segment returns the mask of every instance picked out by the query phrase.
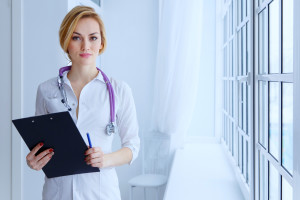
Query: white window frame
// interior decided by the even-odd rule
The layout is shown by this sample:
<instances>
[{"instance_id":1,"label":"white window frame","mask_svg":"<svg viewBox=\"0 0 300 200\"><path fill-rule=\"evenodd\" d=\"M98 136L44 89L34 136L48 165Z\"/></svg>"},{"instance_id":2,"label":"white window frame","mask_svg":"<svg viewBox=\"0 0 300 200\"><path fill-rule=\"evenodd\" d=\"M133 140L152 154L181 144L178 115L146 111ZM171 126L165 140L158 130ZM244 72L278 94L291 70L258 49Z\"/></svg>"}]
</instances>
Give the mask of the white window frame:
<instances>
[{"instance_id":1,"label":"white window frame","mask_svg":"<svg viewBox=\"0 0 300 200\"><path fill-rule=\"evenodd\" d=\"M266 150L259 144L258 123L258 81L262 80L268 82L273 81L280 84L285 81L293 83L293 74L276 74L258 75L258 62L259 52L258 35L259 31L258 18L258 13L266 9L267 13L266 18L267 16L267 27L268 31L267 36L268 38L265 45L269 46L269 10L268 5L274 0L264 0L259 7L258 4L258 0L255 0L255 14L254 16L255 26L255 70L256 71L255 78L255 112L255 164L256 162L255 169L255 183L256 187L255 194L255 199L259 199L259 181L261 177L259 177L259 152L261 152L265 157L267 165L265 166L267 174L269 172L268 165L269 161L276 169L278 173L278 187L280 188L278 191L278 195L281 200L281 176L285 178L288 182L290 184L293 186L293 178L289 174L281 165L281 146L282 142L281 138L281 134L279 134L278 151L279 153L278 158L278 162L268 151L268 139L267 141ZM281 52L281 39L279 43L279 51ZM267 62L269 67L269 51L268 53ZM269 178L266 182L269 189ZM280 19L283 12L279 12ZM282 29L282 23L280 23L279 28ZM280 90L280 99L282 98L281 89ZM281 114L279 117L280 125L281 123ZM279 38L281 38L281 31L279 34ZM280 11L281 9L281 4L279 3ZM279 58L281 61L281 53ZM281 104L281 100L279 100L280 105ZM269 192L267 191L267 197ZM295 107L293 109L295 112Z\"/></svg>"},{"instance_id":2,"label":"white window frame","mask_svg":"<svg viewBox=\"0 0 300 200\"><path fill-rule=\"evenodd\" d=\"M233 94L234 104L234 115L233 119L234 125L234 139L228 134L221 140L228 152L229 158L236 173L237 179L239 183L240 187L245 199L253 199L254 193L254 160L253 149L254 143L253 138L254 132L252 127L253 111L253 76L250 75L253 74L253 62L251 58L254 56L252 55L253 49L253 27L252 6L249 0L246 8L247 16L241 22L237 23L237 0L230 0L224 2L223 7L223 15L222 19L224 23L224 18L227 12L231 14L229 15L233 15L233 34L227 42L230 40L233 42L233 58L231 62L234 62L234 70L233 77L228 79L233 81L234 85ZM238 88L240 83L245 83L249 89L248 104L248 135L243 131L239 127L239 101L239 93ZM238 51L237 47L238 43L238 33L243 27L245 31L247 26L247 39L242 40L247 44L247 50L245 47L244 49L248 54L248 63L249 73L241 75L238 75L239 59ZM239 160L241 160L242 165L246 165L247 161L243 164L241 153L242 151L240 143L241 136L248 141L248 184L245 178L239 165ZM232 140L234 144L231 144L234 150L234 156L232 156L232 148L228 146L231 143L225 144L228 139ZM226 34L230 34L228 30L231 26L227 23ZM233 11L231 12L229 11L229 7L233 2ZM227 65L229 64L229 57L227 51ZM230 48L225 47L229 44L225 43L223 47L228 49ZM229 104L228 97L226 101L227 107ZM227 66L227 75L230 72ZM246 61L244 61L242 66L246 65ZM227 112L224 109L222 115ZM224 119L223 121L223 130L224 128ZM224 56L224 52L222 55ZM224 24L223 25L224 30Z\"/></svg>"},{"instance_id":3,"label":"white window frame","mask_svg":"<svg viewBox=\"0 0 300 200\"><path fill-rule=\"evenodd\" d=\"M294 43L293 50L293 70L294 74L293 78L294 84L293 98L294 108L293 116L294 122L298 122L293 124L293 170L294 168L293 175L293 187L297 189L293 189L293 199L296 200L300 199L300 167L299 169L300 163L300 159L299 155L300 149L300 123L298 123L300 120L300 79L300 36L300 11L299 13L300 7L300 1L298 0L294 0L294 15L293 19L294 23L294 40L293 45Z\"/></svg>"},{"instance_id":4,"label":"white window frame","mask_svg":"<svg viewBox=\"0 0 300 200\"><path fill-rule=\"evenodd\" d=\"M294 38L293 74L278 77L274 76L269 76L271 79L279 81L286 81L293 82L293 115L294 122L300 121L300 112L295 112L300 109L300 36L300 20L296 20L300 18L300 1L294 0ZM257 192L259 188L256 180L259 180L258 173L256 173L258 169L257 163L257 150L260 148L256 145L258 141L257 133L257 121L255 122L250 122L250 128L254 129L253 131L249 130L250 139L249 140L251 146L250 151L250 177L249 188L245 183L235 159L231 154L230 149L226 144L226 139L228 142L229 136L227 135L228 138L222 139L225 149L227 149L229 157L236 172L241 189L246 199L252 199L250 200L258 199ZM250 31L248 35L250 38L249 45L249 64L251 76L236 78L239 80L243 79L243 80L247 79L252 87L252 98L253 96L255 90L256 94L258 89L254 90L253 86L257 86L257 78L267 78L269 77L257 76L255 77L254 69L258 64L258 55L257 53L258 43L254 44L254 38L258 38L257 24L258 16L255 12L257 12L255 5L256 0L249 0L249 9L248 9L250 21L248 22ZM300 163L300 158L296 152L300 152L300 134L295 134L300 132L300 123L293 123L293 173L293 177L288 177L288 173L283 170L281 166L277 165L272 161L275 165L275 167L281 175L283 175L289 183L292 183L293 188L293 200L300 199L300 173L299 169ZM222 24L224 23L224 17L232 1L236 2L241 0L223 0L222 5L223 9ZM252 111L250 114L250 120L254 119L254 112L255 106L254 97L252 101L250 108ZM237 103L237 86L235 92L235 103ZM273 0L264 0L264 5L269 3ZM237 116L237 109L235 109L235 116ZM224 81L224 77L221 81L223 86ZM223 109L222 116L225 114ZM227 105L228 107L228 100L226 100ZM236 42L235 44L235 51L236 51ZM237 52L233 53L237 56ZM224 122L222 128L224 130ZM269 156L268 159L273 160ZM227 32L229 25L227 25ZM223 40L222 45L225 44ZM222 57L224 54L222 50ZM234 10L237 10L235 6ZM228 58L227 60L227 66L228 64ZM222 87L222 91L225 89ZM281 185L280 178L279 181ZM222 26L223 30L224 26ZM255 113L257 113L256 109ZM222 137L224 137L221 133ZM279 193L281 195L280 190Z\"/></svg>"}]
</instances>

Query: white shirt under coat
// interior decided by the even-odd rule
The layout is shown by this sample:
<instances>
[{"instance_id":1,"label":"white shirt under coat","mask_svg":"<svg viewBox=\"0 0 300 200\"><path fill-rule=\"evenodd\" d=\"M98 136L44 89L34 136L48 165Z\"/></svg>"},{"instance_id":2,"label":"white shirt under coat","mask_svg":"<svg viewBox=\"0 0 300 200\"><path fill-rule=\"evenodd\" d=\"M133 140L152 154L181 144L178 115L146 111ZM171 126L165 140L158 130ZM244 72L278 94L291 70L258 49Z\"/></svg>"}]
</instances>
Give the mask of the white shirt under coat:
<instances>
[{"instance_id":1,"label":"white shirt under coat","mask_svg":"<svg viewBox=\"0 0 300 200\"><path fill-rule=\"evenodd\" d=\"M86 135L87 131L91 138L93 147L100 147L104 153L112 153L112 142L115 134L108 136L106 133L106 127L110 120L110 107L109 94L101 73L100 73L82 89L78 104L76 96L67 77L67 72L63 73L64 86L71 109L70 113L82 137L88 146ZM65 176L54 178L47 178L45 175L45 181L43 189L43 200L121 200L118 179L115 168L103 168L99 172L82 174ZM138 125L134 101L130 87L124 82L110 79L115 95L115 117L119 132L118 134L121 139L122 147L127 147L132 150L133 157L130 164L137 158L140 145L140 140L138 134ZM36 103L36 115L40 115L64 111L68 111L61 101L62 97L58 86L57 77L45 82L39 85L37 92ZM76 116L76 109L79 102L78 120Z\"/></svg>"}]
</instances>

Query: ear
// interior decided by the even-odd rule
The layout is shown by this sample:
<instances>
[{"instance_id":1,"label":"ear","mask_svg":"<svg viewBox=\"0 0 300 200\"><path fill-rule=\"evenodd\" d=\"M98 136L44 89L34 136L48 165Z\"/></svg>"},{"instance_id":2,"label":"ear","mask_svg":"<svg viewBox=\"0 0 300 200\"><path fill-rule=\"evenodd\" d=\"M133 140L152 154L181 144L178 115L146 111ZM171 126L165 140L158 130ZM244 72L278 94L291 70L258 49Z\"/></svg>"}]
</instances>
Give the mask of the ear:
<instances>
[{"instance_id":1,"label":"ear","mask_svg":"<svg viewBox=\"0 0 300 200\"><path fill-rule=\"evenodd\" d=\"M99 55L100 53L100 52L103 47L102 43L99 50Z\"/></svg>"}]
</instances>

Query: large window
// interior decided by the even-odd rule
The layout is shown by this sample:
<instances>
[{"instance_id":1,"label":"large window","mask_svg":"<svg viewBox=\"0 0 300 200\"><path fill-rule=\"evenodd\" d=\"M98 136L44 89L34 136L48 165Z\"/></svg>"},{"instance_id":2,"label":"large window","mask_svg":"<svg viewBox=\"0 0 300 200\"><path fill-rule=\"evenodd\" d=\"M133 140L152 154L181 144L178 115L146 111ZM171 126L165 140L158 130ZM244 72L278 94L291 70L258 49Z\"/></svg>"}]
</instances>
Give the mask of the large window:
<instances>
[{"instance_id":1,"label":"large window","mask_svg":"<svg viewBox=\"0 0 300 200\"><path fill-rule=\"evenodd\" d=\"M223 25L223 141L234 160L240 174L243 191L247 191L249 198L263 200L274 199L293 200L293 194L293 77L293 0L224 0Z\"/></svg>"},{"instance_id":2,"label":"large window","mask_svg":"<svg viewBox=\"0 0 300 200\"><path fill-rule=\"evenodd\" d=\"M253 98L252 86L250 83L251 70L249 57L251 48L250 37L250 32L249 1L245 0L241 1L227 1L225 5L223 23L224 27L223 42L224 42L223 49L223 95L224 99L223 108L223 139L230 153L234 159L238 168L243 183L246 191L250 191L251 171L252 155L251 150L253 134L253 129L251 125L252 121L253 111L252 112Z\"/></svg>"},{"instance_id":3,"label":"large window","mask_svg":"<svg viewBox=\"0 0 300 200\"><path fill-rule=\"evenodd\" d=\"M277 0L267 1L257 0L255 3L255 22L255 42L256 46L255 50L257 61L255 64L255 117L256 121L255 126L255 137L257 138L255 147L256 169L256 182L260 191L256 191L256 197L261 200L274 199L293 199L292 195L293 193L292 185L293 179L293 73L293 0Z\"/></svg>"}]
</instances>

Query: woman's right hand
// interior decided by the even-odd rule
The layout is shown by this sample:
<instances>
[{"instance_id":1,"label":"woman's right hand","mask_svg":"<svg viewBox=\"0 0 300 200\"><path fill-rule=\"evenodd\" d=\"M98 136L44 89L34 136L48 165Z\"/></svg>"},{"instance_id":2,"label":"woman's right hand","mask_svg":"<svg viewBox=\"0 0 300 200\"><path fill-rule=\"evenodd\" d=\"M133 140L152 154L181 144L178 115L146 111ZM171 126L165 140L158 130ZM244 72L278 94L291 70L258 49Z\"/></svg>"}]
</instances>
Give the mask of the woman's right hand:
<instances>
[{"instance_id":1,"label":"woman's right hand","mask_svg":"<svg viewBox=\"0 0 300 200\"><path fill-rule=\"evenodd\" d=\"M38 151L44 144L43 143L39 143L39 144L32 149L32 150L26 157L27 164L30 168L35 170L38 171L44 167L50 160L52 157L54 153L53 149L52 148L44 150L44 151L37 155L35 155Z\"/></svg>"}]
</instances>

